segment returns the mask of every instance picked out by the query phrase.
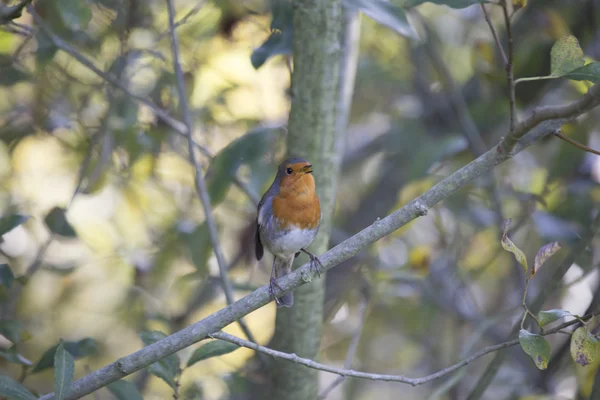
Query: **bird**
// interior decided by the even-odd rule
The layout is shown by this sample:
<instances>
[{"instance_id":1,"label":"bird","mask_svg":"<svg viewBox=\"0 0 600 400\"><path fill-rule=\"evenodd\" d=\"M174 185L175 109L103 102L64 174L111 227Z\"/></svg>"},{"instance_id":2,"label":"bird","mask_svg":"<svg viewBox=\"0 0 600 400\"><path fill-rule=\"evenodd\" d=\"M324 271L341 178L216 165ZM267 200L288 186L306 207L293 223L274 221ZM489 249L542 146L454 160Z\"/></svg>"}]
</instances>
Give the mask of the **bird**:
<instances>
[{"instance_id":1,"label":"bird","mask_svg":"<svg viewBox=\"0 0 600 400\"><path fill-rule=\"evenodd\" d=\"M293 261L302 251L310 257L312 270L320 276L322 266L320 260L306 249L313 241L317 235L322 217L320 202L316 190L312 164L300 157L292 157L283 161L279 166L274 180L259 202L257 209L257 226L255 234L255 248L256 258L260 261L263 257L265 247L273 256L273 262L269 284L269 292L278 307L291 307L294 303L292 292L276 296L275 289L282 290L275 280L291 272Z\"/></svg>"}]
</instances>

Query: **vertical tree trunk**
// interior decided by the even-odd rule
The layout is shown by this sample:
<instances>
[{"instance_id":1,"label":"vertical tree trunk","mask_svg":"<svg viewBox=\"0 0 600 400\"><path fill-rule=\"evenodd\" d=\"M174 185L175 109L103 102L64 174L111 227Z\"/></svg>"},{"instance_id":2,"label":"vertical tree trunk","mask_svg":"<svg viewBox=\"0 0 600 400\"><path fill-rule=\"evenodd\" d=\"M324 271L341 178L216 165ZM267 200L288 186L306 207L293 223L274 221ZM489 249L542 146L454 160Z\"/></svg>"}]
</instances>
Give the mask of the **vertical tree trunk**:
<instances>
[{"instance_id":1,"label":"vertical tree trunk","mask_svg":"<svg viewBox=\"0 0 600 400\"><path fill-rule=\"evenodd\" d=\"M294 57L294 68L292 76L292 100L287 147L289 155L304 157L312 163L323 216L319 234L309 250L317 255L323 253L327 248L334 206L337 175L339 171L341 154L336 154L340 147L336 145L336 117L338 110L342 28L342 0L293 0ZM291 309L278 309L273 346L280 350L313 359L317 358L321 337L325 275L311 284L302 286L294 292L295 302ZM318 371L277 359L272 365L273 391L271 398L291 400L314 400L318 395ZM307 261L302 255L296 265Z\"/></svg>"}]
</instances>

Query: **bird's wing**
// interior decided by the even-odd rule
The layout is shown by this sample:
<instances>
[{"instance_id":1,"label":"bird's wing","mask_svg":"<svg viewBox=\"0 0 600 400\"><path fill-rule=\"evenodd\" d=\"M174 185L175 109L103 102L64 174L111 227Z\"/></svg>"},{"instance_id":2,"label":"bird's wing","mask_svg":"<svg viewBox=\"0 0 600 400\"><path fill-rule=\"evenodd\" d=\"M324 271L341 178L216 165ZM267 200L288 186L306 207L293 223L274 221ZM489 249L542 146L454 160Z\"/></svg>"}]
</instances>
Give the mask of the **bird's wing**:
<instances>
[{"instance_id":1,"label":"bird's wing","mask_svg":"<svg viewBox=\"0 0 600 400\"><path fill-rule=\"evenodd\" d=\"M261 241L260 236L259 226L257 223L257 226L255 236L255 252L257 260L261 260L264 254L264 248Z\"/></svg>"},{"instance_id":2,"label":"bird's wing","mask_svg":"<svg viewBox=\"0 0 600 400\"><path fill-rule=\"evenodd\" d=\"M268 191L262 198L258 205L257 210L256 230L255 235L255 251L257 260L261 260L264 254L264 248L260 236L260 227L265 223L268 218L267 213L268 215L267 209L271 207L265 207L265 203L269 203L273 200L271 195L270 197Z\"/></svg>"},{"instance_id":3,"label":"bird's wing","mask_svg":"<svg viewBox=\"0 0 600 400\"><path fill-rule=\"evenodd\" d=\"M260 236L260 229L261 225L265 224L272 215L272 202L273 198L279 191L279 178L276 176L273 182L261 199L257 207L257 226L255 236L255 250L257 259L261 260L264 254L264 248Z\"/></svg>"}]
</instances>

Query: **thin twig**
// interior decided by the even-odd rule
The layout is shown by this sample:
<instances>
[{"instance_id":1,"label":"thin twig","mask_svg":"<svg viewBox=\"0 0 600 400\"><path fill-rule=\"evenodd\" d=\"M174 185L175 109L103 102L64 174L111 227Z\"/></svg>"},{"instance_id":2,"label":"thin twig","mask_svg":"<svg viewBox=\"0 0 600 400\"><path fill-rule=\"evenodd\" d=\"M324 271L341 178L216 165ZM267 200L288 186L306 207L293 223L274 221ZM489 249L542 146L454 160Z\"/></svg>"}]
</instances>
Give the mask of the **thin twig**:
<instances>
[{"instance_id":1,"label":"thin twig","mask_svg":"<svg viewBox=\"0 0 600 400\"><path fill-rule=\"evenodd\" d=\"M358 328L352 338L346 356L344 364L344 369L349 369L353 362L364 328L368 307L367 299L362 299L360 306L360 315ZM339 385L345 380L345 376L340 376L319 394L318 400L323 400Z\"/></svg>"},{"instance_id":2,"label":"thin twig","mask_svg":"<svg viewBox=\"0 0 600 400\"><path fill-rule=\"evenodd\" d=\"M227 274L227 265L220 245L216 223L213 214L210 199L204 178L203 172L196 157L195 148L195 144L192 137L192 120L187 98L183 73L179 59L179 44L176 32L174 18L175 12L172 0L166 0L167 4L169 23L171 34L173 65L176 77L180 108L182 112L185 126L185 135L188 141L189 158L190 162L195 168L195 184L197 192L202 204L209 233L210 239L220 272L221 281L228 306L235 301L233 294L233 290ZM238 323L249 340L255 342L253 335L242 319L238 319Z\"/></svg>"},{"instance_id":3,"label":"thin twig","mask_svg":"<svg viewBox=\"0 0 600 400\"><path fill-rule=\"evenodd\" d=\"M338 368L319 363L312 360L300 357L295 354L286 353L275 350L247 341L221 331L209 335L210 337L225 341L269 355L275 358L283 359L315 369L336 374L345 377L352 377L380 381L386 381L404 383L414 386L418 386L443 377L465 366L483 356L519 344L519 339L515 339L498 344L486 347L463 360L451 366L429 375L419 378L411 378L400 375L393 375L369 373L348 369ZM578 319L574 319L545 332L539 333L544 336L556 333L567 327L580 323ZM594 316L600 314L600 310L583 318L588 319Z\"/></svg>"},{"instance_id":4,"label":"thin twig","mask_svg":"<svg viewBox=\"0 0 600 400\"><path fill-rule=\"evenodd\" d=\"M585 151L593 154L600 155L600 151L593 149L578 142L564 135L559 131L558 131L554 133L554 135L563 140Z\"/></svg>"},{"instance_id":5,"label":"thin twig","mask_svg":"<svg viewBox=\"0 0 600 400\"><path fill-rule=\"evenodd\" d=\"M514 56L513 43L512 24L508 10L508 0L502 0L501 5L504 17L508 43L508 61L505 66L507 77L509 94L510 116L510 134L513 134L517 122L515 88L513 66L513 58Z\"/></svg>"},{"instance_id":6,"label":"thin twig","mask_svg":"<svg viewBox=\"0 0 600 400\"><path fill-rule=\"evenodd\" d=\"M494 40L502 58L504 66L508 65L509 62L496 30L492 22L488 12L484 4L481 2L480 6L484 15L485 20L487 23L493 36Z\"/></svg>"},{"instance_id":7,"label":"thin twig","mask_svg":"<svg viewBox=\"0 0 600 400\"><path fill-rule=\"evenodd\" d=\"M205 0L201 0L183 17L174 23L173 27L168 29L168 30L163 32L155 39L155 43L159 42L165 38L170 36L173 32L176 29L187 22L190 18L198 13L204 5L206 1Z\"/></svg>"}]
</instances>

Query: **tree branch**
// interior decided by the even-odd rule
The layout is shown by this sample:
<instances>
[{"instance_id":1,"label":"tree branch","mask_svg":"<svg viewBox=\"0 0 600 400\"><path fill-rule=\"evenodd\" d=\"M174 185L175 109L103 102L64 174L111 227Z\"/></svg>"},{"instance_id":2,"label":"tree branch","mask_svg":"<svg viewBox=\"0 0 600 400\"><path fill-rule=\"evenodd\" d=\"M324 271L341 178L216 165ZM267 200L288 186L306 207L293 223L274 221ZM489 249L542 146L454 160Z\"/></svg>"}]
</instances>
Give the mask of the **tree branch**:
<instances>
[{"instance_id":1,"label":"tree branch","mask_svg":"<svg viewBox=\"0 0 600 400\"><path fill-rule=\"evenodd\" d=\"M7 6L0 4L0 25L5 24L11 21L20 17L22 13L22 11L28 4L32 2L32 0L22 0L21 2L15 5L11 6Z\"/></svg>"},{"instance_id":2,"label":"tree branch","mask_svg":"<svg viewBox=\"0 0 600 400\"><path fill-rule=\"evenodd\" d=\"M515 339L498 344L486 347L463 360L451 366L429 375L419 378L411 378L400 375L393 375L369 373L347 369L338 368L316 362L312 360L300 357L295 354L285 353L275 350L253 343L223 332L219 332L209 335L209 337L228 342L266 354L276 358L282 359L306 366L306 367L339 375L343 377L352 377L380 381L396 382L408 384L412 386L418 386L443 377L467 365L481 357L490 353L514 346L519 344L519 339ZM545 336L559 332L565 328L577 324L582 324L578 319L574 319L545 332L541 332L540 335ZM582 318L582 320L587 320L600 313L600 310Z\"/></svg>"},{"instance_id":3,"label":"tree branch","mask_svg":"<svg viewBox=\"0 0 600 400\"><path fill-rule=\"evenodd\" d=\"M557 137L585 151L593 154L600 155L600 151L594 149L584 145L564 135L560 132L559 133L558 131L553 134Z\"/></svg>"},{"instance_id":4,"label":"tree branch","mask_svg":"<svg viewBox=\"0 0 600 400\"><path fill-rule=\"evenodd\" d=\"M515 87L513 67L513 54L514 56L513 43L512 25L508 9L508 0L502 0L500 2L503 12L507 34L508 44L508 58L505 67L507 76L509 95L510 131L511 135L515 130L515 125L517 121L516 110Z\"/></svg>"},{"instance_id":5,"label":"tree branch","mask_svg":"<svg viewBox=\"0 0 600 400\"><path fill-rule=\"evenodd\" d=\"M497 165L509 159L538 140L554 132L569 119L577 116L577 109L581 114L600 102L600 85L596 85L582 99L562 107L551 107L549 111L536 114L518 126L523 132L510 153L492 149L452 174L395 212L371 225L323 254L319 257L323 265L323 272L350 258L363 249L395 231L418 217L426 215L429 209L441 201L447 198L481 175L488 172ZM131 374L167 356L183 349L205 338L211 333L219 330L271 301L267 284L241 299L186 328L136 352L114 362L73 383L69 399L79 398L123 377ZM288 292L311 281L314 275L308 263L277 281L283 292ZM525 128L532 120L536 122L529 133ZM52 399L54 394L47 394L41 399Z\"/></svg>"},{"instance_id":6,"label":"tree branch","mask_svg":"<svg viewBox=\"0 0 600 400\"><path fill-rule=\"evenodd\" d=\"M501 55L503 61L503 65L508 65L508 59L505 52L500 40L497 32L492 22L488 12L483 3L480 3L480 6L484 15L484 18L488 25L492 34L497 47Z\"/></svg>"},{"instance_id":7,"label":"tree branch","mask_svg":"<svg viewBox=\"0 0 600 400\"><path fill-rule=\"evenodd\" d=\"M196 157L195 148L195 143L192 137L193 128L191 115L185 88L185 82L179 58L179 46L174 19L175 12L172 0L166 0L168 11L168 16L170 31L173 63L176 79L179 98L179 105L183 115L185 127L185 135L188 141L189 159L195 170L195 187L202 204L209 233L210 240L215 254L220 272L221 281L227 304L230 305L234 302L233 290L227 274L227 265L220 244L216 223L213 214L209 195L201 168ZM253 335L242 318L238 322L244 333L251 341L255 342Z\"/></svg>"},{"instance_id":8,"label":"tree branch","mask_svg":"<svg viewBox=\"0 0 600 400\"><path fill-rule=\"evenodd\" d=\"M173 34L173 31L178 28L182 25L186 23L190 18L198 13L204 5L207 0L200 0L186 15L174 23L172 27L170 25L169 30L161 33L155 40L155 44L159 42L165 38Z\"/></svg>"},{"instance_id":9,"label":"tree branch","mask_svg":"<svg viewBox=\"0 0 600 400\"><path fill-rule=\"evenodd\" d=\"M507 153L511 152L520 138L543 121L565 119L566 123L600 104L600 85L596 84L582 97L578 100L567 105L559 106L548 106L536 108L528 118L517 125L513 133L508 135L503 139L498 148L499 152Z\"/></svg>"}]
</instances>

